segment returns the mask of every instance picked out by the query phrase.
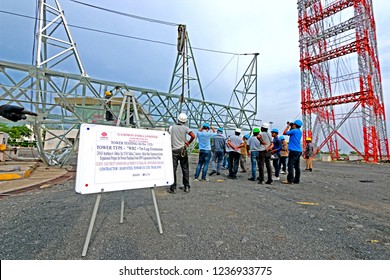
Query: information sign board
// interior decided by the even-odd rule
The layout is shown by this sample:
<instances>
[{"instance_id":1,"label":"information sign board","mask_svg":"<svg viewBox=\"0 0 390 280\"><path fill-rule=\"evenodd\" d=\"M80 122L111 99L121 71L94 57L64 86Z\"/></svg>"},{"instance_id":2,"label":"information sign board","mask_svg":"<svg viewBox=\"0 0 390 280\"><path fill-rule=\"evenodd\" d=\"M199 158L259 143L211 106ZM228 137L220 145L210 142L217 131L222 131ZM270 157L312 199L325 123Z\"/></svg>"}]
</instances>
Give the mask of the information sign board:
<instances>
[{"instance_id":1,"label":"information sign board","mask_svg":"<svg viewBox=\"0 0 390 280\"><path fill-rule=\"evenodd\" d=\"M91 124L82 124L80 129L79 153L78 158L75 191L82 194L95 193L150 187L165 186L173 184L174 180L172 158L171 141L170 134L165 131L138 129L122 127Z\"/></svg>"}]
</instances>

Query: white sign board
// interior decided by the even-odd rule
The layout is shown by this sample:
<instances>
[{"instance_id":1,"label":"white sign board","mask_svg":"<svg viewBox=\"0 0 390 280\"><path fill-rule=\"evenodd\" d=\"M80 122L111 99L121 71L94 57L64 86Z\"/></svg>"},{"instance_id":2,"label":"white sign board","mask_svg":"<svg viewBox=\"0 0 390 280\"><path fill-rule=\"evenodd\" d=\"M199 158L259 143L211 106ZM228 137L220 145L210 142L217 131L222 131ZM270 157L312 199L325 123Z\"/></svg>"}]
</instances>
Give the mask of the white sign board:
<instances>
[{"instance_id":1,"label":"white sign board","mask_svg":"<svg viewBox=\"0 0 390 280\"><path fill-rule=\"evenodd\" d=\"M80 130L79 154L78 157L76 181L75 191L82 194L105 192L132 189L172 185L174 181L172 160L171 141L170 134L165 131L160 131L90 124L82 124Z\"/></svg>"}]
</instances>

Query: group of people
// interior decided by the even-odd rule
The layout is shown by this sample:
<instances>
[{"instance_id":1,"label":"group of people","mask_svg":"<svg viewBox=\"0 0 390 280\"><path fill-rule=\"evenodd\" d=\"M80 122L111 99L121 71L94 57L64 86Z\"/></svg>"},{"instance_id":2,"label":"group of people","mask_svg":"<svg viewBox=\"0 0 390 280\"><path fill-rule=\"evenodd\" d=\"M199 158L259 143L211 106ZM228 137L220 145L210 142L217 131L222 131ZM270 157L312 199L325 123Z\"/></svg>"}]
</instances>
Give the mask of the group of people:
<instances>
[{"instance_id":1,"label":"group of people","mask_svg":"<svg viewBox=\"0 0 390 280\"><path fill-rule=\"evenodd\" d=\"M180 163L183 175L182 183L184 192L190 192L189 166L187 148L196 137L198 139L199 151L199 157L194 177L194 181L210 181L207 177L210 162L211 160L211 171L208 176L220 175L225 161L227 162L228 175L227 178L233 180L237 180L237 174L240 166L242 172L246 172L246 158L250 157L250 167L251 177L247 179L253 182L257 180L259 184L272 184L274 180L280 180L280 174L287 174L287 180L281 182L287 184L299 184L301 175L300 162L300 158L303 152L301 143L302 133L301 128L303 124L301 120L296 120L291 123L287 122L287 125L283 132L283 135L279 135L278 129L273 129L269 132L269 124L263 123L260 128L254 128L251 137L249 134L241 135L241 129L237 128L232 135L225 138L222 128L215 129L212 125L206 123L197 131L196 135L185 125L187 121L187 114L181 113L178 117L178 122L170 127L169 131L171 135L174 178L174 182L170 187L168 193L176 193L177 189L177 180L176 173L179 161ZM314 149L311 143L311 139L307 138L306 150L309 146L310 151L305 150L305 156L307 160L307 164L306 169L312 171L312 157L314 153ZM284 135L289 136L289 142L287 145ZM274 171L274 177L271 164L271 160ZM257 177L257 170L260 172Z\"/></svg>"}]
</instances>

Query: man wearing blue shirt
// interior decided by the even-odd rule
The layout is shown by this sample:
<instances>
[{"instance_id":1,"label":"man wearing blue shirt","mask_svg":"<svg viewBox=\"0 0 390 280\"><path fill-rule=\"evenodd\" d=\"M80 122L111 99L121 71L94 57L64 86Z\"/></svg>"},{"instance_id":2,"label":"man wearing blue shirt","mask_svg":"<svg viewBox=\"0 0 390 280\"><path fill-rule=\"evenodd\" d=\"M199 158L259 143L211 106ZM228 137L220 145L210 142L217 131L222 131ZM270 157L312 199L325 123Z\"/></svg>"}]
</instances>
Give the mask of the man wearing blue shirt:
<instances>
[{"instance_id":1,"label":"man wearing blue shirt","mask_svg":"<svg viewBox=\"0 0 390 280\"><path fill-rule=\"evenodd\" d=\"M288 173L287 180L281 183L288 184L299 184L300 180L301 171L300 170L300 157L302 154L302 148L301 144L302 132L300 129L303 124L301 120L295 120L292 124L288 122L283 134L289 136L289 142L288 147L289 151L288 162ZM293 173L295 169L295 174Z\"/></svg>"},{"instance_id":2,"label":"man wearing blue shirt","mask_svg":"<svg viewBox=\"0 0 390 280\"><path fill-rule=\"evenodd\" d=\"M279 176L280 172L280 159L281 155L280 152L282 148L282 141L278 138L279 130L275 128L271 130L271 134L273 138L273 147L271 152L273 156L271 158L273 162L273 166L275 171L275 176L274 180L280 180Z\"/></svg>"},{"instance_id":3,"label":"man wearing blue shirt","mask_svg":"<svg viewBox=\"0 0 390 280\"><path fill-rule=\"evenodd\" d=\"M198 164L196 168L195 177L195 181L197 181L201 171L202 169L202 174L201 179L203 181L209 181L206 177L210 160L211 158L211 145L210 141L212 137L216 135L216 130L211 126L207 123L205 123L199 130L197 133L198 142L199 148L199 157ZM212 132L210 130L211 128Z\"/></svg>"}]
</instances>

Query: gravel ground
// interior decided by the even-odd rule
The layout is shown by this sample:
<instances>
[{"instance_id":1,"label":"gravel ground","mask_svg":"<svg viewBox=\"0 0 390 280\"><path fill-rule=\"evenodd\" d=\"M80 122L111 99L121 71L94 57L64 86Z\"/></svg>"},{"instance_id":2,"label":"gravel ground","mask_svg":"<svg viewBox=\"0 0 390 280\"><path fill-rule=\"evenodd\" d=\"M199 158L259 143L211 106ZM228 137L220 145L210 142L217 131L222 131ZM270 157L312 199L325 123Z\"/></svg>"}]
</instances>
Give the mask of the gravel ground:
<instances>
[{"instance_id":1,"label":"gravel ground","mask_svg":"<svg viewBox=\"0 0 390 280\"><path fill-rule=\"evenodd\" d=\"M165 188L155 188L164 234L159 233L150 189L139 189L126 191L125 219L123 224L119 223L120 216L121 192L104 193L102 197L98 214L86 258L81 255L97 195L81 195L74 192L75 181L71 180L46 188L27 192L0 200L0 259L5 260L9 259L22 260L35 259L39 260L92 259L96 260L193 259L207 260L212 259L326 260L339 259L390 260L390 190L389 186L390 164L364 164L340 162L329 163L315 161L313 172L303 172L301 185L285 185L276 180L273 185L261 185L247 180L248 173L240 173L237 181L228 180L225 174L209 177L211 182L193 182L191 192L187 194L180 190L174 195L167 193ZM190 175L194 174L197 157L191 156Z\"/></svg>"}]
</instances>

